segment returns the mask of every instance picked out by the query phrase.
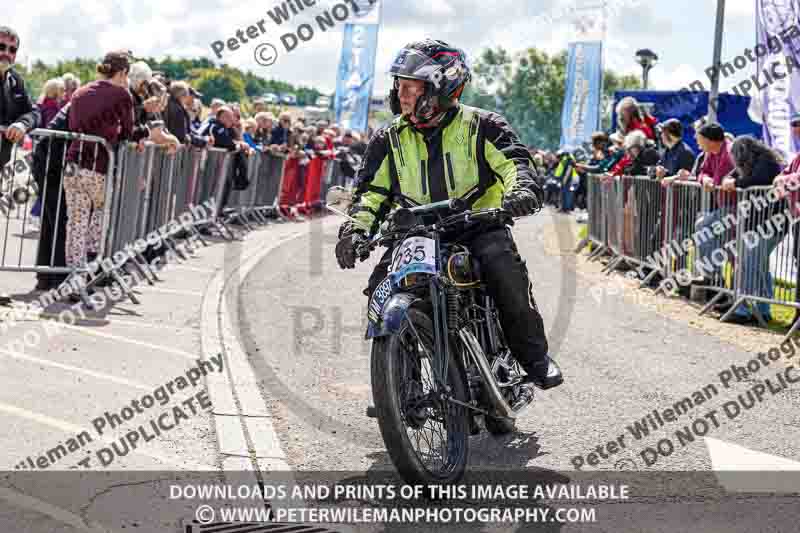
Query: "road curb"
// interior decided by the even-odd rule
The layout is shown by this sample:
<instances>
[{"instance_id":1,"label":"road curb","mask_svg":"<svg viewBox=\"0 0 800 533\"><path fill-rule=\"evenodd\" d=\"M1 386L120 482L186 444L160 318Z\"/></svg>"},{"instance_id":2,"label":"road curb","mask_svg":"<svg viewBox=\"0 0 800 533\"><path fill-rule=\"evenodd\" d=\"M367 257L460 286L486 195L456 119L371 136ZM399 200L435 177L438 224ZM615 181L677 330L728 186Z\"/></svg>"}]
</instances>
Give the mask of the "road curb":
<instances>
[{"instance_id":1,"label":"road curb","mask_svg":"<svg viewBox=\"0 0 800 533\"><path fill-rule=\"evenodd\" d=\"M306 234L307 228L279 236L275 234L275 227L247 234L242 245L243 259L231 268L221 267L211 280L203 296L201 308L201 346L203 360L221 354L225 362L225 371L219 374L209 374L206 378L207 389L213 406L211 419L216 433L223 470L252 471L258 480L264 470L291 471L272 423L270 414L261 395L255 374L236 333L235 321L230 312L238 313L239 289L251 270L267 255L281 245Z\"/></svg>"}]
</instances>

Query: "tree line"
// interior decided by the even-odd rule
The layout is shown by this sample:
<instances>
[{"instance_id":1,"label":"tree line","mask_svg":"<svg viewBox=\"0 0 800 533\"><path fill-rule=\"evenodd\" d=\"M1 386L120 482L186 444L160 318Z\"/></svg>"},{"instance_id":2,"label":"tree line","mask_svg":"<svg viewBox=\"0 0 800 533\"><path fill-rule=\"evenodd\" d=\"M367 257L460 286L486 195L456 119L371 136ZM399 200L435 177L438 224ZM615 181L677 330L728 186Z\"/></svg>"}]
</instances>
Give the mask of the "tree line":
<instances>
[{"instance_id":1,"label":"tree line","mask_svg":"<svg viewBox=\"0 0 800 533\"><path fill-rule=\"evenodd\" d=\"M535 48L512 54L501 47L485 49L473 63L473 81L465 92L463 100L466 104L497 111L505 116L521 137L524 143L541 148L554 149L558 147L561 133L561 113L563 107L568 56L566 51L551 55ZM315 88L295 85L281 80L266 79L253 73L223 64L217 65L207 58L178 59L167 56L163 59L143 58L153 70L163 71L171 80L185 80L203 94L203 103L208 105L214 97L248 106L251 100L266 93L294 93L300 106L313 105L322 93ZM32 97L37 98L45 81L71 71L84 82L95 79L96 59L85 58L59 62L52 66L36 60L29 71L18 64L17 69L23 74ZM601 113L603 127L610 128L610 106L615 90L640 89L640 81L637 76L620 75L606 69L604 73L603 102Z\"/></svg>"},{"instance_id":2,"label":"tree line","mask_svg":"<svg viewBox=\"0 0 800 533\"><path fill-rule=\"evenodd\" d=\"M213 98L220 98L228 102L236 102L245 103L266 93L290 93L295 94L299 106L314 105L318 97L323 94L315 88L294 85L285 81L263 78L249 71L244 71L224 64L217 66L210 60L205 58L187 59L176 59L169 56L163 59L149 58L139 58L147 63L155 71L161 71L172 80L183 80L188 82L203 95L203 103L208 105ZM45 81L57 77L67 72L71 72L80 78L83 83L96 79L95 67L100 59L80 58L66 61L60 61L53 65L46 64L41 61L32 62L30 71L20 64L14 67L23 75L32 98L37 98Z\"/></svg>"}]
</instances>

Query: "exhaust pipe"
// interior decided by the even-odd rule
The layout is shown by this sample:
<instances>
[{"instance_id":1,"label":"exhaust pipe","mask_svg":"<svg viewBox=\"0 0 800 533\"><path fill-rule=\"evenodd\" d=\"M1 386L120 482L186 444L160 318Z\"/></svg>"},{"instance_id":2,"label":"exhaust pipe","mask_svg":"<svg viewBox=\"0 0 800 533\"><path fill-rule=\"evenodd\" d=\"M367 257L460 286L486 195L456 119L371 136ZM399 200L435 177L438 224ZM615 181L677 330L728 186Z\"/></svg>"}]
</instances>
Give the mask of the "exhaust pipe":
<instances>
[{"instance_id":1,"label":"exhaust pipe","mask_svg":"<svg viewBox=\"0 0 800 533\"><path fill-rule=\"evenodd\" d=\"M489 399L499 415L511 419L515 419L520 411L533 400L533 396L529 391L512 406L508 404L497 384L485 354L480 344L473 334L465 327L458 331L458 335L473 360L478 367L486 383Z\"/></svg>"}]
</instances>

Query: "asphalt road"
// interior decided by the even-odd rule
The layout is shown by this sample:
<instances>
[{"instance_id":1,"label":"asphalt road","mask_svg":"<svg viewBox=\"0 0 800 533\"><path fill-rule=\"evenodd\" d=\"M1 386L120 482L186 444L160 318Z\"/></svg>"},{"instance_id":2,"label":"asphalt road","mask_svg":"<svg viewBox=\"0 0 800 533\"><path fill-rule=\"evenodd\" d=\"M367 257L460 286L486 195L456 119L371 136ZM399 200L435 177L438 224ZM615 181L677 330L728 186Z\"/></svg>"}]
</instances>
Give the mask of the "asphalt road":
<instances>
[{"instance_id":1,"label":"asphalt road","mask_svg":"<svg viewBox=\"0 0 800 533\"><path fill-rule=\"evenodd\" d=\"M574 255L547 255L543 244L545 231L557 232L561 249L568 249L578 240L557 217L547 213L518 223L513 232L529 268L538 305L544 317L553 356L558 360L567 379L563 387L539 393L531 407L519 418L516 433L499 439L485 434L471 438L469 463L472 470L487 469L552 471L571 479L581 479L574 467L578 461L598 461L594 467L584 466L582 470L638 471L710 471L712 466L703 435L795 460L800 457L800 382L775 395L768 393L755 406L730 420L722 407L766 377L778 384L775 374L790 364L782 359L741 381L722 386L720 373L755 357L700 331L628 302L614 291L599 294L594 284L576 273ZM241 286L240 336L257 376L290 465L297 471L329 470L359 472L392 471L376 421L363 414L371 401L368 345L363 339L366 298L360 293L379 254L350 271L338 270L333 251L338 220L328 216L322 223L313 223L308 234L285 243L263 259ZM652 512L651 502L669 514L667 501L685 497L702 506L709 487L717 487L714 475L684 476L685 487L643 483L637 496L643 506L608 507L621 517L636 515L654 526L667 525L662 514ZM628 428L656 409L663 414L687 397L693 398L692 407L638 440ZM675 451L646 465L640 452L668 437ZM691 430L695 439L682 445L675 432ZM724 530L724 524L712 520L699 531ZM731 503L730 512L745 510L747 502ZM674 516L684 515L688 507L675 506ZM625 442L612 454L608 442ZM697 391L705 391L704 401L698 401Z\"/></svg>"}]
</instances>

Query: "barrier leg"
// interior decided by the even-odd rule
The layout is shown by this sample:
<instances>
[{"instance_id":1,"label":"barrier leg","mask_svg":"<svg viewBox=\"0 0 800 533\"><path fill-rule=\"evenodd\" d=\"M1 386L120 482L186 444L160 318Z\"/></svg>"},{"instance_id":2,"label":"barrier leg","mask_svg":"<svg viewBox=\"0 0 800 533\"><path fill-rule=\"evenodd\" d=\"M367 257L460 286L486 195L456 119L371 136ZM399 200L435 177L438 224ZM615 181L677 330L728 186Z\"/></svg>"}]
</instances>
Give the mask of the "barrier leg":
<instances>
[{"instance_id":1,"label":"barrier leg","mask_svg":"<svg viewBox=\"0 0 800 533\"><path fill-rule=\"evenodd\" d=\"M652 280L655 276L659 274L659 270L653 270L644 278L640 284L639 288L642 288L648 285Z\"/></svg>"},{"instance_id":2,"label":"barrier leg","mask_svg":"<svg viewBox=\"0 0 800 533\"><path fill-rule=\"evenodd\" d=\"M707 312L724 296L724 292L720 291L700 310L699 316L703 315ZM734 307L729 313L736 308Z\"/></svg>"},{"instance_id":3,"label":"barrier leg","mask_svg":"<svg viewBox=\"0 0 800 533\"><path fill-rule=\"evenodd\" d=\"M193 224L189 226L189 229L190 235L189 239L195 238L199 240L203 245L204 247L208 247L208 243L204 240L202 234Z\"/></svg>"},{"instance_id":4,"label":"barrier leg","mask_svg":"<svg viewBox=\"0 0 800 533\"><path fill-rule=\"evenodd\" d=\"M177 244L172 237L166 237L165 241L170 249L184 260L188 260L189 259L185 252L177 246Z\"/></svg>"},{"instance_id":5,"label":"barrier leg","mask_svg":"<svg viewBox=\"0 0 800 533\"><path fill-rule=\"evenodd\" d=\"M742 296L742 297L738 298L727 312L720 317L720 321L725 322L731 315L735 313L736 309L741 305L746 302L746 298ZM763 321L763 316L762 319Z\"/></svg>"},{"instance_id":6,"label":"barrier leg","mask_svg":"<svg viewBox=\"0 0 800 533\"><path fill-rule=\"evenodd\" d=\"M749 308L750 307L751 311L755 316L759 324L763 328L768 328L768 324L764 318L757 304L753 303L748 303Z\"/></svg>"},{"instance_id":7,"label":"barrier leg","mask_svg":"<svg viewBox=\"0 0 800 533\"><path fill-rule=\"evenodd\" d=\"M793 337L798 328L800 328L800 320L796 320L791 327L787 333L788 334L784 337L783 342L787 341Z\"/></svg>"},{"instance_id":8,"label":"barrier leg","mask_svg":"<svg viewBox=\"0 0 800 533\"><path fill-rule=\"evenodd\" d=\"M606 251L607 251L607 247L604 245L600 245L600 246L591 252L587 258L587 260L591 261L595 261L596 260Z\"/></svg>"},{"instance_id":9,"label":"barrier leg","mask_svg":"<svg viewBox=\"0 0 800 533\"><path fill-rule=\"evenodd\" d=\"M616 267L624 261L624 257L617 257L613 259L605 266L601 272L603 272L609 275L616 269Z\"/></svg>"},{"instance_id":10,"label":"barrier leg","mask_svg":"<svg viewBox=\"0 0 800 533\"><path fill-rule=\"evenodd\" d=\"M139 305L140 302L133 292L132 288L127 284L119 273L115 267L110 273L115 281L129 298L133 304Z\"/></svg>"},{"instance_id":11,"label":"barrier leg","mask_svg":"<svg viewBox=\"0 0 800 533\"><path fill-rule=\"evenodd\" d=\"M129 262L142 276L147 282L151 286L155 284L153 280L149 274L153 274L148 265L145 263L147 269L141 264L137 260L136 256L133 255L129 257Z\"/></svg>"},{"instance_id":12,"label":"barrier leg","mask_svg":"<svg viewBox=\"0 0 800 533\"><path fill-rule=\"evenodd\" d=\"M222 237L228 240L237 240L237 237L233 230L227 226L223 220L219 219L212 222Z\"/></svg>"}]
</instances>

